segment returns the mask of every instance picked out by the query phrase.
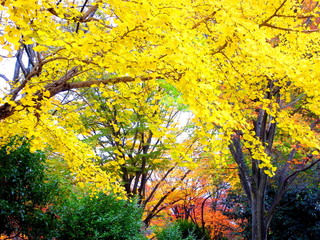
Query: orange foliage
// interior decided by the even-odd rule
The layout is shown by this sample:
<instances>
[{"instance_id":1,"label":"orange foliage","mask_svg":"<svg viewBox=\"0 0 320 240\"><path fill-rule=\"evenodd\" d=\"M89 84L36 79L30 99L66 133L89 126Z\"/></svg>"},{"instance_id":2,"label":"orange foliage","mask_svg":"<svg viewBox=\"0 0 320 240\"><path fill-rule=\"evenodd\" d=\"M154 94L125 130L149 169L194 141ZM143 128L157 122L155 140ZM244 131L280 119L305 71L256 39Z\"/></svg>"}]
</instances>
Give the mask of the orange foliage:
<instances>
[{"instance_id":1,"label":"orange foliage","mask_svg":"<svg viewBox=\"0 0 320 240\"><path fill-rule=\"evenodd\" d=\"M162 205L165 208L151 220L150 226L165 226L167 222L182 219L192 221L201 227L207 229L210 234L211 239L220 239L222 236L227 237L234 233L242 231L239 224L234 220L227 217L222 213L232 211L224 203L228 189L239 184L239 180L237 176L237 170L234 163L223 166L216 166L207 153L205 157L200 149L197 154L198 158L197 163L200 165L186 176L185 180L179 182L176 190L166 199ZM187 169L179 168L174 171L171 178L165 180L158 189L156 198L160 198L173 187L173 183L177 183L177 179L187 171ZM152 185L147 187L147 192L152 189ZM148 212L148 205L146 208Z\"/></svg>"},{"instance_id":2,"label":"orange foliage","mask_svg":"<svg viewBox=\"0 0 320 240\"><path fill-rule=\"evenodd\" d=\"M223 189L222 191L216 193L217 198L210 196L202 196L196 197L191 200L175 205L172 209L173 215L173 219L184 219L192 221L201 227L207 229L210 235L211 239L219 239L222 237L226 237L231 236L232 233L241 232L242 230L239 225L235 220L229 218L222 213L232 211L232 209L228 209L221 201L226 197L225 195L227 190Z\"/></svg>"},{"instance_id":3,"label":"orange foliage","mask_svg":"<svg viewBox=\"0 0 320 240\"><path fill-rule=\"evenodd\" d=\"M16 234L18 235L13 235L9 236L5 235L0 235L0 240L7 240L11 239L20 240L24 240L28 239L27 236L20 234Z\"/></svg>"}]
</instances>

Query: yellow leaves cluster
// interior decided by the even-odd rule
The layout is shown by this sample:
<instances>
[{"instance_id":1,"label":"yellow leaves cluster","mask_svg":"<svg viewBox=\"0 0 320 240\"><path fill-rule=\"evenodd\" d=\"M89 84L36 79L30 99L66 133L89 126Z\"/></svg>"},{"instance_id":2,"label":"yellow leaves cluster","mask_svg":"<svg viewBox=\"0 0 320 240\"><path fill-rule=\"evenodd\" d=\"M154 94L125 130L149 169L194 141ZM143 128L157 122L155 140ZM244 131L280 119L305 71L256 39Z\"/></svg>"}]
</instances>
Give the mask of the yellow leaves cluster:
<instances>
[{"instance_id":1,"label":"yellow leaves cluster","mask_svg":"<svg viewBox=\"0 0 320 240\"><path fill-rule=\"evenodd\" d=\"M308 123L304 120L303 119L301 115L298 115L294 117L289 116L287 112L280 112L278 118L278 127L289 135L298 143L308 147L311 149L320 149L320 142L318 134L311 129Z\"/></svg>"},{"instance_id":2,"label":"yellow leaves cluster","mask_svg":"<svg viewBox=\"0 0 320 240\"><path fill-rule=\"evenodd\" d=\"M295 140L307 144L313 148L318 148L319 144L315 134L302 122L296 123L291 117L292 109L285 106L302 96L304 101L296 101L318 116L320 95L318 80L320 75L318 33L314 32L309 34L300 31L307 29L299 25L299 19L304 13L299 10L294 1L221 1L180 0L172 1L99 1L91 3L98 6L96 19L79 20L89 9L88 5L82 13L71 1L64 1L58 6L54 0L38 1L20 1L5 1L4 6L0 5L3 12L2 22L5 27L0 39L3 48L12 54L20 45L21 41L27 44L36 43L35 50L41 53L40 56L58 59L43 65L43 73L29 81L30 86L22 93L29 93L21 99L21 106L8 102L18 110L16 115L2 122L3 126L14 126L19 134L30 133L34 138L34 145L41 149L41 144L49 142L49 137L46 141L39 140L49 136L36 136L35 131L50 131L43 126L50 126L59 140L65 133L70 139L71 152L82 147L70 138L84 130L76 126L79 119L71 105L68 114L60 118L49 115L50 110L55 108L53 101L45 104L39 109L35 108L31 95L39 90L35 86L41 87L63 76L66 69L79 65L84 73L74 81L83 81L95 79L99 75L109 78L113 76L148 76L164 78L182 92L184 101L197 116L197 124L202 129L198 134L207 137L212 137L212 128L220 127L218 140L224 143L207 143L208 145L222 147L216 151L224 151L234 130L242 130L245 134L246 147L252 149L255 158L263 162L261 166L273 170L269 160L252 130L252 120L256 118L255 109L263 109L268 113L283 131L288 132ZM144 102L150 89L156 89L158 83L150 81L146 90L141 83L134 85L119 84L119 89L115 91L99 86L109 107L122 104L132 108L151 122L150 128L155 137L163 137L167 145L177 140L160 124L160 120L155 114L159 109L155 101L146 106ZM266 99L269 81L279 88L280 96ZM126 110L119 114L119 121L130 122L130 111ZM62 152L72 161L73 154L68 154L61 144L56 146L57 151ZM11 129L2 131L3 139L14 134ZM115 131L119 131L120 127L114 121L112 125ZM277 44L270 44L270 39L279 38ZM177 159L184 151L180 149L175 154ZM80 152L83 156L92 157L91 153ZM41 111L41 122L36 116L37 111ZM75 162L75 167L81 167L80 162ZM89 107L84 114L90 115ZM98 107L93 102L92 108Z\"/></svg>"},{"instance_id":3,"label":"yellow leaves cluster","mask_svg":"<svg viewBox=\"0 0 320 240\"><path fill-rule=\"evenodd\" d=\"M93 159L97 158L91 147L86 144L79 141L77 135L81 133L84 129L79 119L79 115L76 114L72 106L64 106L67 108L62 117L59 113L55 115L52 114L56 106L57 100L41 102L41 109L36 108L30 99L22 98L20 103L26 106L22 109L22 105L16 106L17 113L1 122L1 126L0 135L2 136L0 145L5 145L9 139L15 136L24 136L30 141L31 147L31 151L41 150L46 152L51 158L59 156L63 158L67 163L70 170L74 173L75 182L86 183L85 185L95 190L109 191L117 193L122 193L123 189L120 185L116 184L118 177L116 174L103 172ZM30 90L35 92L41 90L38 88ZM44 95L48 96L48 92L44 92Z\"/></svg>"}]
</instances>

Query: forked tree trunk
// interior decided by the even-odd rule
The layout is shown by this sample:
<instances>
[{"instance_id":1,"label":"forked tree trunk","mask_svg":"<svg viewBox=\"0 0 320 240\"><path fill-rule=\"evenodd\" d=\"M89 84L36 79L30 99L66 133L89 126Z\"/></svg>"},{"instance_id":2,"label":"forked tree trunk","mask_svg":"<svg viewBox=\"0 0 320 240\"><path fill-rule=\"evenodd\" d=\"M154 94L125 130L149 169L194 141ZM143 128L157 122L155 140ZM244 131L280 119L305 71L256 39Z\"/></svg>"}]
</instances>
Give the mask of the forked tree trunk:
<instances>
[{"instance_id":1,"label":"forked tree trunk","mask_svg":"<svg viewBox=\"0 0 320 240\"><path fill-rule=\"evenodd\" d=\"M266 240L267 238L269 225L271 219L271 215L268 215L268 211L266 211L265 204L266 191L268 183L268 176L264 173L264 169L261 169L258 167L260 162L256 159L252 159L251 166L251 170L249 170L249 166L245 160L239 136L235 136L232 141L232 144L229 145L229 148L239 168L239 176L243 187L250 203L252 218L252 240Z\"/></svg>"},{"instance_id":2,"label":"forked tree trunk","mask_svg":"<svg viewBox=\"0 0 320 240\"><path fill-rule=\"evenodd\" d=\"M237 129L231 137L229 148L233 158L238 166L240 181L250 203L252 215L252 240L266 240L268 235L268 231L271 220L280 202L289 186L294 182L299 173L308 170L320 162L320 158L315 158L310 154L305 156L308 160L305 165L297 166L290 168L291 163L296 154L296 150L294 146L286 159L272 159L278 163L278 169L276 173L276 181L272 181L277 185L277 190L270 206L266 209L265 199L267 195L267 189L271 183L269 177L263 172L267 169L262 169L258 166L262 163L259 159L255 159L250 148L247 149L242 146L243 136L241 131ZM253 123L253 128L255 133L255 137L259 139L266 153L272 158L273 144L276 133L276 128L277 124L273 115L269 115L264 109L258 108L255 110L258 114L256 119ZM265 93L265 99L272 101L276 99L277 104L280 104L280 87L274 85L272 80L270 81L268 86L269 90ZM313 128L319 123L318 119L309 127ZM282 161L283 165L279 166ZM245 149L247 153L243 153Z\"/></svg>"}]
</instances>

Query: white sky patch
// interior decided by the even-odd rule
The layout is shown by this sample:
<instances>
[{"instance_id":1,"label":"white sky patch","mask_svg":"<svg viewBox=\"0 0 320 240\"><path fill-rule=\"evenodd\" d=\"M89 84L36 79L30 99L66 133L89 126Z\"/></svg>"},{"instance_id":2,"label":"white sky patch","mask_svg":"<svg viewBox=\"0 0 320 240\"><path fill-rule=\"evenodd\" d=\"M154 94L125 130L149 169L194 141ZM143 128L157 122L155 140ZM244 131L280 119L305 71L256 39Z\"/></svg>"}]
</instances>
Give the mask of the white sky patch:
<instances>
[{"instance_id":1,"label":"white sky patch","mask_svg":"<svg viewBox=\"0 0 320 240\"><path fill-rule=\"evenodd\" d=\"M195 116L189 111L185 111L187 112L180 112L179 115L175 121L178 122L179 126L179 127L184 128L184 127L192 122L192 118ZM188 139L190 132L183 130L177 137L177 142L182 142Z\"/></svg>"},{"instance_id":2,"label":"white sky patch","mask_svg":"<svg viewBox=\"0 0 320 240\"><path fill-rule=\"evenodd\" d=\"M5 76L10 80L12 79L14 70L15 58L3 58L1 62L0 60L0 74L1 74ZM6 86L8 86L6 81L1 76L0 79L0 94L4 91ZM3 46L0 46L0 56L5 56L9 53L5 50L4 51L1 47Z\"/></svg>"}]
</instances>

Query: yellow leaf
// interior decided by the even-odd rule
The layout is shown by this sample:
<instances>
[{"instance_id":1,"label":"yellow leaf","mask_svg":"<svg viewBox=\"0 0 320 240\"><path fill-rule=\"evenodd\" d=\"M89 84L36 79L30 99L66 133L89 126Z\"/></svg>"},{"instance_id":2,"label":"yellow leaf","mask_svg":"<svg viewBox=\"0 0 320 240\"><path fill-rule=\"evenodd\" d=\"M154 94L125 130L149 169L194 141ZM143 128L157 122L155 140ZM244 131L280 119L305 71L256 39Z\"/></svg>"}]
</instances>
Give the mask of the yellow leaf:
<instances>
[{"instance_id":1,"label":"yellow leaf","mask_svg":"<svg viewBox=\"0 0 320 240\"><path fill-rule=\"evenodd\" d=\"M16 107L15 106L15 110L19 111L20 110L24 109L24 107L20 105Z\"/></svg>"},{"instance_id":2,"label":"yellow leaf","mask_svg":"<svg viewBox=\"0 0 320 240\"><path fill-rule=\"evenodd\" d=\"M35 47L34 46L33 50L38 52L47 51L48 49L48 47L41 45L39 45Z\"/></svg>"}]
</instances>

